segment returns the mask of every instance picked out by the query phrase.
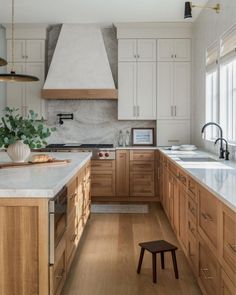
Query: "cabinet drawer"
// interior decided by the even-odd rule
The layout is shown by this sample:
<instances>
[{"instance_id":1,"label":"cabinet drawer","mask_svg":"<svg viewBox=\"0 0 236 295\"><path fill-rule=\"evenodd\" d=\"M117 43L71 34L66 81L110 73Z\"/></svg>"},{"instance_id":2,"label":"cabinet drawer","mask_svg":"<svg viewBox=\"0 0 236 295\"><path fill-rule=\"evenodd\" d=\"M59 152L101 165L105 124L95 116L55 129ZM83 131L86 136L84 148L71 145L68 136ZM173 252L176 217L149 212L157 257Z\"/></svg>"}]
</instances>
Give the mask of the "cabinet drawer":
<instances>
[{"instance_id":1,"label":"cabinet drawer","mask_svg":"<svg viewBox=\"0 0 236 295\"><path fill-rule=\"evenodd\" d=\"M56 295L60 294L64 284L66 277L66 243L65 238L63 238L55 250L55 263L54 265L50 267L50 294Z\"/></svg>"},{"instance_id":2,"label":"cabinet drawer","mask_svg":"<svg viewBox=\"0 0 236 295\"><path fill-rule=\"evenodd\" d=\"M154 196L154 174L152 173L139 174L137 173L131 173L130 177L130 192L131 196L141 196L145 197L146 196L150 196L150 197Z\"/></svg>"},{"instance_id":3,"label":"cabinet drawer","mask_svg":"<svg viewBox=\"0 0 236 295\"><path fill-rule=\"evenodd\" d=\"M93 160L91 164L91 168L93 174L94 171L107 170L114 170L115 168L115 160Z\"/></svg>"},{"instance_id":4,"label":"cabinet drawer","mask_svg":"<svg viewBox=\"0 0 236 295\"><path fill-rule=\"evenodd\" d=\"M79 240L77 226L78 228L78 223L73 220L68 224L67 231L66 247L67 249L67 257L68 271L74 256Z\"/></svg>"},{"instance_id":5,"label":"cabinet drawer","mask_svg":"<svg viewBox=\"0 0 236 295\"><path fill-rule=\"evenodd\" d=\"M197 195L197 184L190 176L188 179L188 193L191 197L196 203L198 202Z\"/></svg>"},{"instance_id":6,"label":"cabinet drawer","mask_svg":"<svg viewBox=\"0 0 236 295\"><path fill-rule=\"evenodd\" d=\"M198 264L198 242L194 235L193 235L191 231L189 231L188 234L188 257L193 270L195 274L197 274Z\"/></svg>"},{"instance_id":7,"label":"cabinet drawer","mask_svg":"<svg viewBox=\"0 0 236 295\"><path fill-rule=\"evenodd\" d=\"M114 196L115 194L115 173L111 174L105 174L99 173L101 174L94 174L92 175L91 188L91 192L92 196Z\"/></svg>"},{"instance_id":8,"label":"cabinet drawer","mask_svg":"<svg viewBox=\"0 0 236 295\"><path fill-rule=\"evenodd\" d=\"M152 162L146 161L148 162L142 161L134 161L130 162L130 171L133 172L154 172L154 162Z\"/></svg>"},{"instance_id":9,"label":"cabinet drawer","mask_svg":"<svg viewBox=\"0 0 236 295\"><path fill-rule=\"evenodd\" d=\"M197 206L195 202L188 196L188 215L191 220L192 218L192 220L196 225L197 221Z\"/></svg>"},{"instance_id":10,"label":"cabinet drawer","mask_svg":"<svg viewBox=\"0 0 236 295\"><path fill-rule=\"evenodd\" d=\"M217 261L215 257L210 250L202 240L200 238L199 245L199 278L201 283L206 291L206 294L210 295L214 295L218 294L219 286L220 275L219 274L219 266Z\"/></svg>"},{"instance_id":11,"label":"cabinet drawer","mask_svg":"<svg viewBox=\"0 0 236 295\"><path fill-rule=\"evenodd\" d=\"M74 178L67 186L67 211L68 217L69 215L75 206L76 200L77 202L77 178Z\"/></svg>"},{"instance_id":12,"label":"cabinet drawer","mask_svg":"<svg viewBox=\"0 0 236 295\"><path fill-rule=\"evenodd\" d=\"M154 161L155 157L155 151L145 150L131 150L130 153L130 160L133 161Z\"/></svg>"},{"instance_id":13,"label":"cabinet drawer","mask_svg":"<svg viewBox=\"0 0 236 295\"><path fill-rule=\"evenodd\" d=\"M224 206L223 205L222 212L222 220L223 224L222 225L223 233L222 237L223 241L222 246L223 249L221 250L224 262L229 266L232 271L234 275L234 280L236 280L236 217L236 213L235 213L228 208Z\"/></svg>"}]
</instances>

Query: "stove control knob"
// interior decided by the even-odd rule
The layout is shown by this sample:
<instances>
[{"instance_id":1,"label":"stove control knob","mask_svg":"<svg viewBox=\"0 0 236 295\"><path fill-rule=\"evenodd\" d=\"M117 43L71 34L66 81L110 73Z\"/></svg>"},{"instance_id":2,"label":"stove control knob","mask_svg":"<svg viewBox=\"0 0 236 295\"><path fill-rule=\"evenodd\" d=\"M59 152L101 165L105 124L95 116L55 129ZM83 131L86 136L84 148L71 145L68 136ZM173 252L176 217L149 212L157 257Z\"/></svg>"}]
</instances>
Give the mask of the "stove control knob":
<instances>
[{"instance_id":1,"label":"stove control knob","mask_svg":"<svg viewBox=\"0 0 236 295\"><path fill-rule=\"evenodd\" d=\"M98 155L100 158L103 157L103 153L101 152L99 152Z\"/></svg>"},{"instance_id":2,"label":"stove control knob","mask_svg":"<svg viewBox=\"0 0 236 295\"><path fill-rule=\"evenodd\" d=\"M109 157L109 153L107 151L105 154L105 157Z\"/></svg>"}]
</instances>

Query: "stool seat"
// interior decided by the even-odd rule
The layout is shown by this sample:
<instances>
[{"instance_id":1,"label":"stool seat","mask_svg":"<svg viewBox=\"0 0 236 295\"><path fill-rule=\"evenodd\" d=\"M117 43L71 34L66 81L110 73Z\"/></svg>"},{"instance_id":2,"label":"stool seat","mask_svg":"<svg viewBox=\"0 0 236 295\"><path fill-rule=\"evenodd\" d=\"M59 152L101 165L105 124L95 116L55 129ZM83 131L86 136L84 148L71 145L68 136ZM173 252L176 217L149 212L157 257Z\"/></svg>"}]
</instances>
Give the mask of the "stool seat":
<instances>
[{"instance_id":1,"label":"stool seat","mask_svg":"<svg viewBox=\"0 0 236 295\"><path fill-rule=\"evenodd\" d=\"M157 240L155 241L151 241L147 242L139 243L139 245L141 248L139 261L137 271L138 275L140 273L143 259L145 250L149 251L152 255L152 259L153 279L153 283L156 283L156 254L160 252L161 262L161 268L163 269L165 268L164 253L167 252L171 252L174 270L175 274L175 278L177 279L179 278L176 258L176 254L175 252L178 248L164 240Z\"/></svg>"},{"instance_id":2,"label":"stool seat","mask_svg":"<svg viewBox=\"0 0 236 295\"><path fill-rule=\"evenodd\" d=\"M164 240L155 240L157 241L152 241L141 243L139 243L139 246L152 253L168 252L169 251L175 250L179 249L175 246L171 244Z\"/></svg>"}]
</instances>

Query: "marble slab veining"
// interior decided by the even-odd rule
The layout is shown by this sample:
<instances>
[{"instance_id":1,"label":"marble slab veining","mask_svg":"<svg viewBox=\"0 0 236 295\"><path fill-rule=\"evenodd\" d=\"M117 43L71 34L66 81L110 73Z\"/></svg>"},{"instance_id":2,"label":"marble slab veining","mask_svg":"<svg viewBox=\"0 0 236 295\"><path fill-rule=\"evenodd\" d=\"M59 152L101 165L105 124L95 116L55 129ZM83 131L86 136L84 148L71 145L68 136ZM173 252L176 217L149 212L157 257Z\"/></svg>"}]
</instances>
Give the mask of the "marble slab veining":
<instances>
[{"instance_id":1,"label":"marble slab veining","mask_svg":"<svg viewBox=\"0 0 236 295\"><path fill-rule=\"evenodd\" d=\"M89 161L92 155L93 154L85 152L77 153L63 153L59 152L57 153L47 153L51 156L58 159L70 159L71 163L61 165L49 166L40 166L17 168L8 168L0 169L0 197L25 198L50 198L54 197L73 176L79 171L81 167ZM11 162L6 152L0 152L0 163Z\"/></svg>"}]
</instances>

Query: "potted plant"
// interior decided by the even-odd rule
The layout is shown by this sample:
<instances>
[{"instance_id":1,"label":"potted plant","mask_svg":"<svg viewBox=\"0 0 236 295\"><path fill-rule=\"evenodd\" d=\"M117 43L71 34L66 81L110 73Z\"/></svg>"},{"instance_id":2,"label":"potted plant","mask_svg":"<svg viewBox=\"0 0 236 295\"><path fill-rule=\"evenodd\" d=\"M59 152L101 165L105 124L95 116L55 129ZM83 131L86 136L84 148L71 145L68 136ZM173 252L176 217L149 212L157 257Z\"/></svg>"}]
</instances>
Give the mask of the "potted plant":
<instances>
[{"instance_id":1,"label":"potted plant","mask_svg":"<svg viewBox=\"0 0 236 295\"><path fill-rule=\"evenodd\" d=\"M50 136L52 131L55 131L55 128L48 128L45 126L43 118L37 122L37 114L30 110L28 116L24 117L20 116L17 112L18 110L7 107L4 111L5 115L1 118L0 125L0 147L5 147L9 156L13 162L23 162L29 157L30 153L30 149L40 148L46 145L48 143L44 140Z\"/></svg>"}]
</instances>

